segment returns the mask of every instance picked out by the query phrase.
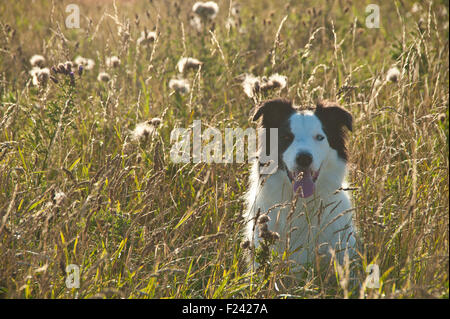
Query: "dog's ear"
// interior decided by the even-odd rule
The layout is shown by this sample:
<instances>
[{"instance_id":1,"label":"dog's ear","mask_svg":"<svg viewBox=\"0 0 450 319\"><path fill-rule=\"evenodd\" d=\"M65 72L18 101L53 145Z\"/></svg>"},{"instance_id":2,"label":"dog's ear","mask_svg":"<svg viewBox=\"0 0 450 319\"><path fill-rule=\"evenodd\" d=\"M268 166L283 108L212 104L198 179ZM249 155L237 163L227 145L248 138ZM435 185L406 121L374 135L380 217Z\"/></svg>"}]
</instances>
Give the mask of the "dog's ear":
<instances>
[{"instance_id":1,"label":"dog's ear","mask_svg":"<svg viewBox=\"0 0 450 319\"><path fill-rule=\"evenodd\" d=\"M351 132L353 128L353 120L351 114L343 108L333 103L325 103L319 102L317 105L314 113L322 123L323 129L326 134L330 146L337 151L339 157L347 161L348 159L348 153L346 145L346 133L343 127L346 127Z\"/></svg>"},{"instance_id":2,"label":"dog's ear","mask_svg":"<svg viewBox=\"0 0 450 319\"><path fill-rule=\"evenodd\" d=\"M292 105L291 101L284 99L271 99L273 100L268 100L261 103L253 117L253 121L257 121L262 115L262 126L268 128L275 128L280 126L295 110Z\"/></svg>"},{"instance_id":3,"label":"dog's ear","mask_svg":"<svg viewBox=\"0 0 450 319\"><path fill-rule=\"evenodd\" d=\"M348 111L341 107L333 103L318 102L316 107L315 114L319 117L323 124L327 126L331 126L337 128L341 128L345 126L349 131L353 131L353 120L352 115Z\"/></svg>"}]
</instances>

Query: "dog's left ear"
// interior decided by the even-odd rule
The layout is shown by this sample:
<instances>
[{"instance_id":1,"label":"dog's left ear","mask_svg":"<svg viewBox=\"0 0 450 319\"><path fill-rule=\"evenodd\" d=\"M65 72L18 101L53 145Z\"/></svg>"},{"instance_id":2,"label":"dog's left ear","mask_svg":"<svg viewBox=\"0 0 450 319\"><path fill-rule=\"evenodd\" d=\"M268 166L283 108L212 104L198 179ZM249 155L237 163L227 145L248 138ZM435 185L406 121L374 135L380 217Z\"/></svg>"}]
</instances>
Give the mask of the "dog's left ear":
<instances>
[{"instance_id":1,"label":"dog's left ear","mask_svg":"<svg viewBox=\"0 0 450 319\"><path fill-rule=\"evenodd\" d=\"M262 116L262 126L268 128L278 128L291 114L295 112L291 101L284 99L271 99L273 100L268 100L261 103L253 117L253 121L257 121Z\"/></svg>"},{"instance_id":2,"label":"dog's left ear","mask_svg":"<svg viewBox=\"0 0 450 319\"><path fill-rule=\"evenodd\" d=\"M351 132L353 128L353 120L352 115L348 111L341 107L335 104L331 104L329 103L325 104L321 102L318 102L315 111L315 115L319 117L322 122L327 126L337 127L341 128L345 126Z\"/></svg>"}]
</instances>

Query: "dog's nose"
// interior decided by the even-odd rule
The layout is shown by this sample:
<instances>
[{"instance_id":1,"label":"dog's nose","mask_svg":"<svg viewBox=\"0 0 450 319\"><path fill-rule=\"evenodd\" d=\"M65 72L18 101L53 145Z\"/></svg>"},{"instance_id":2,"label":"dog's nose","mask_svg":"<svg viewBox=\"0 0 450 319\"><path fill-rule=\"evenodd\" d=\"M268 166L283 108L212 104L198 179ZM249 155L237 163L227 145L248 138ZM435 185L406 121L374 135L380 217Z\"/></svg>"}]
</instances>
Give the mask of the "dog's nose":
<instances>
[{"instance_id":1,"label":"dog's nose","mask_svg":"<svg viewBox=\"0 0 450 319\"><path fill-rule=\"evenodd\" d=\"M299 167L309 167L311 164L313 160L313 158L311 154L306 152L300 152L302 153L298 153L296 158L296 162Z\"/></svg>"}]
</instances>

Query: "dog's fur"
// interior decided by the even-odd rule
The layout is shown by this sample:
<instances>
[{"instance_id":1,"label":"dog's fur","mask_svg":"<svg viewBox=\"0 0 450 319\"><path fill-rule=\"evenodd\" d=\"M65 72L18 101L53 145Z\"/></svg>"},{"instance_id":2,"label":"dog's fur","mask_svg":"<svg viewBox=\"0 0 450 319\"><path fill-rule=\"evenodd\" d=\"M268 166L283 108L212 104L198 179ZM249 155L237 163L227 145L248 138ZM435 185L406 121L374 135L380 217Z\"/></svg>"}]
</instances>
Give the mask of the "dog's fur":
<instances>
[{"instance_id":1,"label":"dog's fur","mask_svg":"<svg viewBox=\"0 0 450 319\"><path fill-rule=\"evenodd\" d=\"M350 113L335 104L319 103L315 109L301 110L295 109L289 100L275 99L262 103L255 114L253 120L261 119L261 125L265 128L278 128L278 168L275 173L268 175L260 174L260 164L257 160L253 165L250 176L250 188L246 195L246 210L245 214L246 224L245 236L252 244L253 248L258 247L260 240L257 224L259 215L267 214L271 220L267 223L269 231L277 232L280 236L275 246L280 254L287 250L291 260L302 267L315 264L319 255L330 257L330 248L335 251L340 264L346 252L351 258L355 255L354 247L356 243L355 230L352 220L352 206L350 198L345 189L344 182L348 157L346 145L346 130L352 130L352 117ZM304 167L300 170L297 158L298 153L310 153L312 161L308 168L312 173L315 187L311 196L295 195L293 186L296 179L292 179L293 172L306 171Z\"/></svg>"}]
</instances>

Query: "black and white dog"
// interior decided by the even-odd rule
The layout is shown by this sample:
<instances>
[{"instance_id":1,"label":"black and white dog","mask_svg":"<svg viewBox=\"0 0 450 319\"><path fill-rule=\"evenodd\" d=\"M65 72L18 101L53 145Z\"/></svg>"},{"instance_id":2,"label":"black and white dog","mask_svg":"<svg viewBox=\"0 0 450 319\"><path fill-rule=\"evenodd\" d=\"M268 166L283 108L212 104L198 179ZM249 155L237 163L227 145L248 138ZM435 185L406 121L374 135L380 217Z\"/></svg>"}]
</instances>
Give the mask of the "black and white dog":
<instances>
[{"instance_id":1,"label":"black and white dog","mask_svg":"<svg viewBox=\"0 0 450 319\"><path fill-rule=\"evenodd\" d=\"M262 103L253 117L254 122L262 117L261 126L266 129L278 128L278 168L274 173L265 175L260 173L261 163L257 160L253 165L250 177L250 188L246 195L246 225L245 236L256 248L261 240L257 225L259 215L268 215L270 219L267 223L268 230L280 234L275 246L280 254L287 250L290 254L289 259L302 266L315 265L317 254L330 256L331 248L341 264L346 251L350 258L354 257L356 244L355 231L352 219L352 205L349 195L343 190L348 156L346 145L346 129L352 131L352 115L344 109L334 104L319 103L314 109L302 110L295 109L290 101L282 99L274 99Z\"/></svg>"}]
</instances>

